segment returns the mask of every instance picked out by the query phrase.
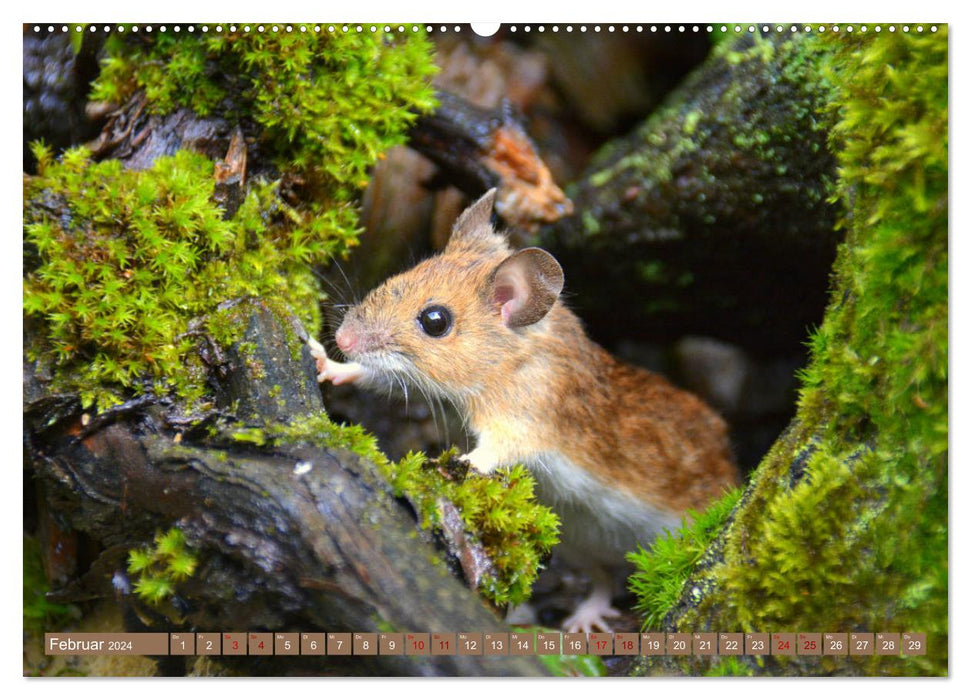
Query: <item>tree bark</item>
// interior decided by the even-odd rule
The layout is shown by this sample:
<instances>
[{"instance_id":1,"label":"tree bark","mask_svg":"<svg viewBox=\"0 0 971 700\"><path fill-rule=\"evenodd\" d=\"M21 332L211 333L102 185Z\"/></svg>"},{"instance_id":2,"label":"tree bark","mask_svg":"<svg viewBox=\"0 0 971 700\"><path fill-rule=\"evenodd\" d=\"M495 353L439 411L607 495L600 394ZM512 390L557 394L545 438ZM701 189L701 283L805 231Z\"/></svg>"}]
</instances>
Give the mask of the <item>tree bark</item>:
<instances>
[{"instance_id":1,"label":"tree bark","mask_svg":"<svg viewBox=\"0 0 971 700\"><path fill-rule=\"evenodd\" d=\"M542 228L536 242L555 254L566 271L567 291L594 334L608 342L618 336L665 343L692 334L714 336L764 355L793 349L802 343L807 327L819 322L826 300L828 277L840 236L834 230L837 206L828 200L836 166L827 142L832 121L820 109L830 89L819 71L811 37L750 36L717 49L654 114L633 133L604 145L577 183L566 189L577 213Z\"/></svg>"},{"instance_id":2,"label":"tree bark","mask_svg":"<svg viewBox=\"0 0 971 700\"><path fill-rule=\"evenodd\" d=\"M303 444L255 445L228 437L273 421L285 421L321 407L309 352L291 360L283 327L267 307L253 301L241 303L237 310L249 319L245 340L257 346L246 362L229 352L217 362L224 405L237 407L236 415L224 411L201 421L186 421L172 404L140 399L105 414L88 418L72 396L36 398L25 403L26 460L59 521L97 540L102 554L88 571L53 595L59 601L116 595L145 618L158 616L125 590L127 551L146 544L157 530L178 526L198 556L199 568L187 582L178 585L174 611L155 628L170 631L251 631L444 632L505 630L505 625L450 572L431 543L417 536L413 513L393 496L373 464L351 451ZM418 656L332 657L245 659L247 674L434 675L543 675L545 670L536 659L524 657Z\"/></svg>"}]
</instances>

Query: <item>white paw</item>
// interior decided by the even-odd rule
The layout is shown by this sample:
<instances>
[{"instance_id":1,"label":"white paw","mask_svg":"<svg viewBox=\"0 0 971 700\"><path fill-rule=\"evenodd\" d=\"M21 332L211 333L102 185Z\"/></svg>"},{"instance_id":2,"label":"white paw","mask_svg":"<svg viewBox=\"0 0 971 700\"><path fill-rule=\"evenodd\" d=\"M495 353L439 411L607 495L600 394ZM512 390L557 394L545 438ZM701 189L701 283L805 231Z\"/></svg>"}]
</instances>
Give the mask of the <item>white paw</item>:
<instances>
[{"instance_id":1,"label":"white paw","mask_svg":"<svg viewBox=\"0 0 971 700\"><path fill-rule=\"evenodd\" d=\"M317 382L322 382L325 380L324 375L328 361L325 349L319 342L312 338L308 338L307 343L309 347L311 355L315 360L318 374Z\"/></svg>"},{"instance_id":2,"label":"white paw","mask_svg":"<svg viewBox=\"0 0 971 700\"><path fill-rule=\"evenodd\" d=\"M480 473L486 475L495 470L498 465L498 461L493 453L487 449L480 446L466 454L461 455L458 459L469 463L471 467Z\"/></svg>"},{"instance_id":3,"label":"white paw","mask_svg":"<svg viewBox=\"0 0 971 700\"><path fill-rule=\"evenodd\" d=\"M307 341L312 356L316 360L317 372L317 381L321 383L329 381L336 385L357 381L364 375L364 367L357 362L343 363L328 358L324 349L318 342L311 338Z\"/></svg>"},{"instance_id":4,"label":"white paw","mask_svg":"<svg viewBox=\"0 0 971 700\"><path fill-rule=\"evenodd\" d=\"M593 631L612 632L611 628L603 618L608 617L619 617L622 613L603 601L587 599L563 623L563 629L568 632L581 632L588 633Z\"/></svg>"},{"instance_id":5,"label":"white paw","mask_svg":"<svg viewBox=\"0 0 971 700\"><path fill-rule=\"evenodd\" d=\"M612 632L611 627L605 622L604 617L618 617L622 614L611 606L612 585L609 576L604 570L595 567L590 572L594 584L590 595L579 605L571 616L564 621L563 628L569 632L581 632L588 633L595 630L606 632Z\"/></svg>"}]
</instances>

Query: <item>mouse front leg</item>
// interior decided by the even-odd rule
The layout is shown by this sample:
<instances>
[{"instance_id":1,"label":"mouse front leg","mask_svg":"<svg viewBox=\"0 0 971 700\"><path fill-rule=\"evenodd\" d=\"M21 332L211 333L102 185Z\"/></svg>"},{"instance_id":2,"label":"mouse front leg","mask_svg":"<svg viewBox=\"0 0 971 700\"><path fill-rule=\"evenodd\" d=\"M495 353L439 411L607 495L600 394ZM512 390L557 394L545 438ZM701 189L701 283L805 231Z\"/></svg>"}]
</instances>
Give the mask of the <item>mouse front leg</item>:
<instances>
[{"instance_id":1,"label":"mouse front leg","mask_svg":"<svg viewBox=\"0 0 971 700\"><path fill-rule=\"evenodd\" d=\"M308 344L312 356L315 360L317 368L317 382L322 383L329 380L336 385L355 382L364 375L364 367L357 362L343 363L328 358L324 349L315 339L309 337Z\"/></svg>"},{"instance_id":2,"label":"mouse front leg","mask_svg":"<svg viewBox=\"0 0 971 700\"><path fill-rule=\"evenodd\" d=\"M460 456L458 459L467 462L478 472L484 475L492 473L500 464L498 457L488 446L481 443L481 440L479 445L469 453Z\"/></svg>"},{"instance_id":3,"label":"mouse front leg","mask_svg":"<svg viewBox=\"0 0 971 700\"><path fill-rule=\"evenodd\" d=\"M596 567L591 572L591 577L593 581L593 589L590 594L563 623L563 629L568 632L582 632L587 633L597 630L605 632L612 632L610 627L603 619L607 617L618 617L622 614L611 606L613 583L609 573L600 567Z\"/></svg>"},{"instance_id":4,"label":"mouse front leg","mask_svg":"<svg viewBox=\"0 0 971 700\"><path fill-rule=\"evenodd\" d=\"M476 438L476 447L467 454L461 455L458 459L468 462L476 471L484 475L490 474L498 467L508 463L498 449L502 445L496 442L493 431L487 429L475 432Z\"/></svg>"}]
</instances>

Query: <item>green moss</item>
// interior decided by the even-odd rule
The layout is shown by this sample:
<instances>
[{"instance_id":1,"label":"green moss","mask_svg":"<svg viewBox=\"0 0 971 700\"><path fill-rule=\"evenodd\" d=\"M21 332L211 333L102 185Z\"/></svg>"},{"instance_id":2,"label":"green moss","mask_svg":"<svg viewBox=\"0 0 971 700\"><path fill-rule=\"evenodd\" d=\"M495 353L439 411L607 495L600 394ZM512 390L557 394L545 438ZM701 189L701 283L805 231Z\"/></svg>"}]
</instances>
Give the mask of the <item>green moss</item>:
<instances>
[{"instance_id":1,"label":"green moss","mask_svg":"<svg viewBox=\"0 0 971 700\"><path fill-rule=\"evenodd\" d=\"M497 605L516 604L527 599L545 557L558 540L559 522L551 510L535 502L533 478L523 466L497 470L496 474L486 477L457 468L451 452L431 461L422 453L411 453L395 464L378 449L376 440L359 425L336 425L324 413L298 418L287 425L271 424L264 429L239 436L241 440L266 444L305 442L333 448L349 449L374 463L389 482L396 497L406 497L416 509L421 527L431 530L440 527L439 501L444 499L456 505L468 533L481 543L495 566L496 575L484 577L479 586L480 593Z\"/></svg>"},{"instance_id":2,"label":"green moss","mask_svg":"<svg viewBox=\"0 0 971 700\"><path fill-rule=\"evenodd\" d=\"M192 576L198 566L195 554L187 548L184 536L180 530L173 528L165 533L158 533L155 538L154 546L130 551L127 570L134 580L134 593L150 604L157 605L174 594L176 585Z\"/></svg>"},{"instance_id":3,"label":"green moss","mask_svg":"<svg viewBox=\"0 0 971 700\"><path fill-rule=\"evenodd\" d=\"M828 108L839 118L831 137L840 162L838 193L846 236L835 263L832 298L820 328L811 337L811 359L803 374L796 419L759 466L740 506L716 545L718 563L695 574L691 583L705 594L671 610L665 624L684 631L703 629L751 631L800 630L926 632L928 655L909 657L830 657L765 661L783 672L946 675L948 671L948 193L948 108L947 27L935 33L855 34L825 39L828 75L840 91Z\"/></svg>"},{"instance_id":4,"label":"green moss","mask_svg":"<svg viewBox=\"0 0 971 700\"><path fill-rule=\"evenodd\" d=\"M344 204L367 182L367 170L384 151L403 142L406 128L419 114L434 107L434 93L429 80L435 70L430 39L406 26L402 32L317 32L311 26L297 25L292 32L218 31L210 24L207 32L193 35L156 34L147 42L142 38L112 41L92 94L93 99L122 103L138 89L145 93L150 111L164 115L182 105L201 115L216 114L233 120L252 119L261 127L263 144L270 149L281 170L300 170L328 180L333 204Z\"/></svg>"},{"instance_id":5,"label":"green moss","mask_svg":"<svg viewBox=\"0 0 971 700\"><path fill-rule=\"evenodd\" d=\"M97 404L102 409L133 393L173 393L190 402L199 400L205 392L205 371L193 351L197 339L189 331L190 321L209 314L215 338L227 343L238 339L243 329L231 320L231 312L216 310L222 300L255 295L299 310L306 325L314 331L319 327L318 302L323 294L308 264L325 262L356 242L343 225L328 226L317 217L296 220L281 213L284 206L273 183L255 184L231 220L213 200L212 162L202 156L184 151L160 159L147 171L126 171L118 161L92 162L84 149L69 150L56 162L48 149L35 144L39 174L25 180L23 305L25 314L41 323L45 342L31 351L35 356L47 355L55 367L54 385L60 390L80 392L85 405Z\"/></svg>"},{"instance_id":6,"label":"green moss","mask_svg":"<svg viewBox=\"0 0 971 700\"><path fill-rule=\"evenodd\" d=\"M71 621L80 617L80 612L75 606L48 602L49 583L44 570L40 544L33 537L23 536L23 621L24 629L41 633L57 630L65 626Z\"/></svg>"},{"instance_id":7,"label":"green moss","mask_svg":"<svg viewBox=\"0 0 971 700\"><path fill-rule=\"evenodd\" d=\"M746 677L754 675L752 668L745 664L738 657L719 657L718 662L711 666L703 675L710 677Z\"/></svg>"},{"instance_id":8,"label":"green moss","mask_svg":"<svg viewBox=\"0 0 971 700\"><path fill-rule=\"evenodd\" d=\"M682 526L677 532L658 537L647 551L643 547L628 555L628 559L637 569L629 581L630 590L637 596L636 611L643 616L642 628L646 631L660 630L662 621L670 609L678 600L689 575L726 522L739 499L741 491L737 489L727 494L701 513L690 511L684 516Z\"/></svg>"},{"instance_id":9,"label":"green moss","mask_svg":"<svg viewBox=\"0 0 971 700\"><path fill-rule=\"evenodd\" d=\"M751 86L742 78L726 82L726 88L716 95L713 103L701 103L684 97L698 92L698 87L689 83L678 91L637 130L638 137L654 148L626 149L631 153L618 159L609 145L595 156L589 182L596 189L629 171L635 174L643 189L650 190L671 180L675 167L692 158L692 154L705 150L705 158L713 158L710 143L728 141L746 156L772 164L780 157L772 145L804 141L806 131L822 131L828 123L818 119L812 107L832 95L832 87L819 63L824 53L815 37L767 37L747 33L739 36L729 34L713 48L709 61L739 75L754 71L777 71L780 83L794 88L800 97L784 104L789 113L783 118L771 111L781 108L777 104L767 111L759 110L746 90ZM715 176L708 172L700 179L715 183ZM596 235L600 230L586 226L589 235Z\"/></svg>"},{"instance_id":10,"label":"green moss","mask_svg":"<svg viewBox=\"0 0 971 700\"><path fill-rule=\"evenodd\" d=\"M54 389L81 393L84 404L104 408L138 393L173 394L191 404L205 398L205 371L191 351L198 338L189 329L189 322L206 315L212 336L225 345L240 339L242 330L218 304L234 297L259 296L266 303L294 308L311 334L320 328L319 302L324 296L310 267L327 263L356 244L360 226L355 201L367 179L367 170L389 147L401 143L418 112L433 106L431 42L421 33L320 33L311 31L219 33L211 25L209 34L112 35L92 97L120 103L142 90L150 112L165 113L181 106L242 124L260 159L258 172L276 171L299 183L301 200L280 193L279 182L250 177L244 202L230 219L214 200L213 164L202 156L184 152L158 160L149 171L127 172L118 161L92 162L83 149L69 150L56 162L50 149L34 144L39 174L24 181L25 315L41 322L43 341L30 352L54 365Z\"/></svg>"}]
</instances>

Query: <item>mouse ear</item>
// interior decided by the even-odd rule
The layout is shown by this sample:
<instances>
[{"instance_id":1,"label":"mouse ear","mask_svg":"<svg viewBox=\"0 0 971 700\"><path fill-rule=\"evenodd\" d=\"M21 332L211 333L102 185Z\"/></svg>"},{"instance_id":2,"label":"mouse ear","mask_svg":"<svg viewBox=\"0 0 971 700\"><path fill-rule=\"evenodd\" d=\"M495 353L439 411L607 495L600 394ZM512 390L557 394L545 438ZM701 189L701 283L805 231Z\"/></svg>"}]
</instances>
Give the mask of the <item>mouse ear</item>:
<instances>
[{"instance_id":1,"label":"mouse ear","mask_svg":"<svg viewBox=\"0 0 971 700\"><path fill-rule=\"evenodd\" d=\"M509 256L496 268L492 278L492 300L499 307L503 323L510 328L521 327L535 323L544 318L556 301L564 285L564 275L561 267L554 257L543 249L533 247L521 250Z\"/></svg>"},{"instance_id":2,"label":"mouse ear","mask_svg":"<svg viewBox=\"0 0 971 700\"><path fill-rule=\"evenodd\" d=\"M459 217L454 225L447 247L453 250L460 248L489 248L505 244L504 238L495 232L491 225L491 216L496 197L497 189L493 187L464 211Z\"/></svg>"}]
</instances>

